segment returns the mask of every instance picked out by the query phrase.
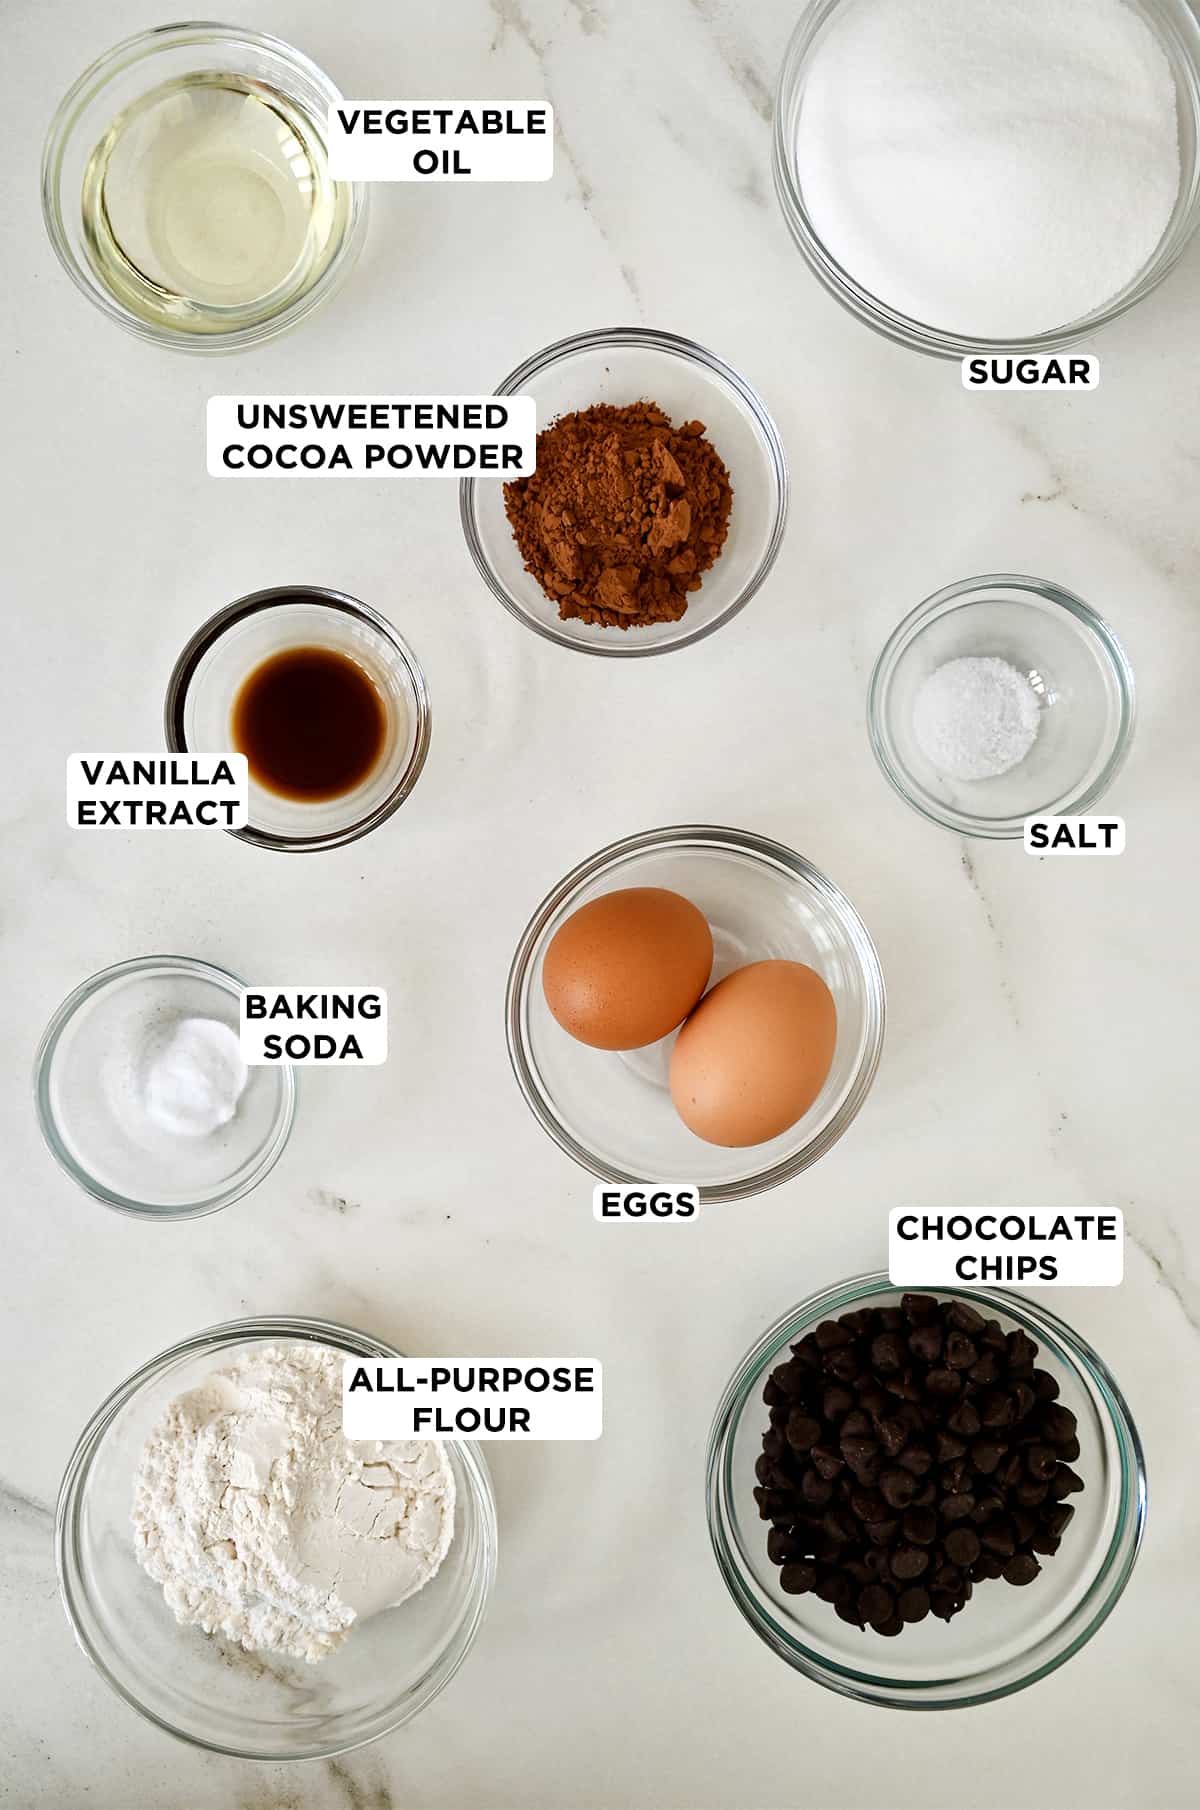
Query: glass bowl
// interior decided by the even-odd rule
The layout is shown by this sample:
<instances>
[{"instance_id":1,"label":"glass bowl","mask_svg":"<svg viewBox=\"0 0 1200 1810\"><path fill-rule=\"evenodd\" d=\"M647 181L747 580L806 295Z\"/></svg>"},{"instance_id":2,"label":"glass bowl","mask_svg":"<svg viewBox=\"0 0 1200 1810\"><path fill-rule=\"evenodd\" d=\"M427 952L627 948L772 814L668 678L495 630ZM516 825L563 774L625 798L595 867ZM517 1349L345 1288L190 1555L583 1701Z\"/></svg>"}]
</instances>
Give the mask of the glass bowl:
<instances>
[{"instance_id":1,"label":"glass bowl","mask_svg":"<svg viewBox=\"0 0 1200 1810\"><path fill-rule=\"evenodd\" d=\"M67 1174L92 1197L122 1212L158 1219L194 1218L220 1209L248 1194L274 1167L291 1133L297 1091L291 1065L252 1067L233 1121L207 1136L193 1139L155 1131L138 1112L127 1112L129 1076L124 1059L135 1063L138 1038L167 1030L182 1017L199 1015L219 1020L237 1034L242 981L208 962L173 956L148 956L122 962L85 980L58 1008L40 1042L35 1061L34 1092L40 1128L50 1152Z\"/></svg>"},{"instance_id":2,"label":"glass bowl","mask_svg":"<svg viewBox=\"0 0 1200 1810\"><path fill-rule=\"evenodd\" d=\"M1041 579L1001 574L963 580L931 596L899 624L878 658L868 692L868 728L872 747L886 777L903 798L925 817L961 834L1000 839L1021 836L1026 817L1089 811L1109 787L1128 754L1135 717L1134 676L1122 648L1109 626L1075 594ZM1041 705L1037 739L1024 761L998 777L969 781L948 778L931 764L916 739L913 727L914 700L925 679L945 661L965 656L1002 658L1028 677Z\"/></svg>"},{"instance_id":3,"label":"glass bowl","mask_svg":"<svg viewBox=\"0 0 1200 1810\"><path fill-rule=\"evenodd\" d=\"M334 293L352 267L365 234L368 195L362 184L331 184L332 221L318 244L310 238L294 268L268 292L251 303L229 304L191 300L183 306L173 302L173 323L143 317L130 301L119 298L100 275L84 221L83 191L89 161L115 119L163 85L216 71L262 84L302 119L304 134L324 144L328 108L343 97L333 83L309 58L275 37L220 24L197 22L164 26L135 34L105 53L80 76L60 103L47 134L42 163L42 203L47 232L59 260L80 291L111 320L142 339L161 346L197 353L233 351L257 345L294 327ZM147 293L160 293L150 279L142 278ZM280 131L296 130L281 114Z\"/></svg>"},{"instance_id":4,"label":"glass bowl","mask_svg":"<svg viewBox=\"0 0 1200 1810\"><path fill-rule=\"evenodd\" d=\"M374 1740L414 1718L449 1683L468 1653L481 1625L494 1577L497 1545L494 1501L488 1470L476 1447L466 1442L446 1446L457 1486L455 1538L439 1572L419 1594L356 1625L344 1646L316 1667L282 1656L249 1654L220 1637L177 1624L159 1586L143 1571L136 1557L130 1519L134 1474L144 1443L169 1402L217 1369L261 1346L296 1341L316 1342L360 1358L399 1357L393 1347L339 1324L309 1318L255 1317L209 1328L159 1354L127 1379L99 1408L81 1435L64 1474L55 1517L59 1590L79 1646L118 1695L157 1726L199 1747L249 1760L284 1761L327 1758Z\"/></svg>"},{"instance_id":5,"label":"glass bowl","mask_svg":"<svg viewBox=\"0 0 1200 1810\"><path fill-rule=\"evenodd\" d=\"M425 679L409 646L382 615L350 596L319 586L283 586L256 592L227 605L199 629L179 656L169 682L163 713L167 749L179 753L227 751L232 745L232 712L242 682L266 658L290 647L321 646L348 656L368 673L384 701L389 726L382 754L366 779L352 791L321 802L298 801L279 796L250 780L249 818L245 828L227 832L257 846L288 852L312 852L340 846L366 835L391 815L410 794L423 768L431 736L431 714Z\"/></svg>"},{"instance_id":6,"label":"glass bowl","mask_svg":"<svg viewBox=\"0 0 1200 1810\"><path fill-rule=\"evenodd\" d=\"M789 1348L824 1319L863 1307L897 1304L904 1293L879 1273L845 1281L804 1301L767 1330L739 1365L717 1408L707 1455L707 1510L713 1549L725 1584L746 1621L775 1654L805 1676L860 1702L909 1709L952 1709L1007 1696L1055 1670L1087 1642L1110 1614L1128 1581L1144 1532L1147 1492L1144 1458L1136 1428L1114 1378L1084 1340L1046 1308L1015 1295L986 1289L929 1289L940 1299L962 1299L1010 1329L1023 1328L1040 1346L1039 1365L1057 1376L1063 1404L1077 1415L1081 1454L1077 1467L1087 1487L1071 1499L1076 1512L1058 1552L1027 1589L986 1581L949 1625L929 1618L889 1640L841 1621L831 1606L812 1595L786 1595L766 1551L767 1529L754 1502L755 1467L769 1415L761 1394L767 1375Z\"/></svg>"},{"instance_id":7,"label":"glass bowl","mask_svg":"<svg viewBox=\"0 0 1200 1810\"><path fill-rule=\"evenodd\" d=\"M506 1008L509 1053L517 1080L535 1119L559 1146L596 1177L616 1183L695 1183L705 1201L741 1199L780 1184L807 1168L835 1144L862 1106L877 1070L884 1030L885 1002L882 972L871 938L853 906L830 880L792 850L751 833L709 826L678 826L631 836L602 850L566 875L539 906L519 942L509 977ZM804 962L821 974L833 994L838 1014L836 1047L830 1073L815 1103L797 1123L774 1140L748 1148L728 1149L704 1142L683 1125L667 1091L669 1057L676 1033L645 1049L611 1053L583 1045L563 1031L547 1008L542 985L542 959L559 926L581 905L614 889L641 886L676 890L703 911L714 934L713 984L748 961L775 958Z\"/></svg>"},{"instance_id":8,"label":"glass bowl","mask_svg":"<svg viewBox=\"0 0 1200 1810\"><path fill-rule=\"evenodd\" d=\"M807 78L816 48L839 12L857 0L810 0L788 45L777 86L773 123L773 170L776 193L791 235L811 271L843 307L885 337L923 353L952 358L1008 352L1049 353L1076 343L1122 315L1157 287L1181 257L1200 219L1200 26L1187 0L1126 0L1154 33L1168 59L1175 79L1181 165L1180 189L1172 216L1151 259L1125 289L1080 319L1021 340L996 341L930 326L899 312L859 283L852 272L841 266L823 242L809 214L796 155L797 131Z\"/></svg>"},{"instance_id":9,"label":"glass bowl","mask_svg":"<svg viewBox=\"0 0 1200 1810\"><path fill-rule=\"evenodd\" d=\"M767 577L783 540L788 498L787 464L779 432L758 395L736 371L705 349L679 336L642 328L615 328L586 332L554 343L523 362L498 385L496 394L533 396L540 432L561 415L603 403L619 407L646 400L658 403L676 425L698 417L729 472L734 495L725 545L680 620L624 630L559 619L556 606L524 567L505 513L502 481L467 478L460 485L460 512L467 545L479 573L500 603L529 628L555 643L581 652L627 658L657 654L687 646L711 634L743 608Z\"/></svg>"}]
</instances>

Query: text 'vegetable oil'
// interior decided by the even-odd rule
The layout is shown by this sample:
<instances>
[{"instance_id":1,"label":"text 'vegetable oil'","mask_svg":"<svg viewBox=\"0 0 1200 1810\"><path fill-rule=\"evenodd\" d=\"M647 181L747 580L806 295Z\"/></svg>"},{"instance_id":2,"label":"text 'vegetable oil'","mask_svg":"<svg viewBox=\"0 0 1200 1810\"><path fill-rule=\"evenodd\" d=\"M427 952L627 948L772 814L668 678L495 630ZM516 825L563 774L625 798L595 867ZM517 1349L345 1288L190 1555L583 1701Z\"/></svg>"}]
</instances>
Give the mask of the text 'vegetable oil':
<instances>
[{"instance_id":1,"label":"text 'vegetable oil'","mask_svg":"<svg viewBox=\"0 0 1200 1810\"><path fill-rule=\"evenodd\" d=\"M324 271L346 231L350 191L329 178L322 125L289 100L251 78L216 71L190 74L144 94L114 120L88 161L82 195L85 242L98 276L118 300L151 322L195 333L219 333L270 317L301 295Z\"/></svg>"}]
</instances>

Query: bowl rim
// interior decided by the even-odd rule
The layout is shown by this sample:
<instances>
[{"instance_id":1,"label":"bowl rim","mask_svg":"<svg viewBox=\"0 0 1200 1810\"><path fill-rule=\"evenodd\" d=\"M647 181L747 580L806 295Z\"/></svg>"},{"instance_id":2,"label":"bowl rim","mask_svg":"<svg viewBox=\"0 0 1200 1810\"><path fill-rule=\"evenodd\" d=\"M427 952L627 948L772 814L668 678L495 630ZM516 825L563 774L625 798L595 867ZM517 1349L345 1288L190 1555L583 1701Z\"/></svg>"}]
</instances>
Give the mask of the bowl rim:
<instances>
[{"instance_id":1,"label":"bowl rim","mask_svg":"<svg viewBox=\"0 0 1200 1810\"><path fill-rule=\"evenodd\" d=\"M342 829L310 835L280 835L255 828L251 823L223 832L253 846L290 854L318 852L351 844L374 830L395 812L414 790L428 755L432 731L432 714L427 681L413 650L393 624L377 610L349 594L319 584L288 584L269 587L236 599L213 614L194 632L177 658L168 681L163 708L164 736L168 751L188 754L184 716L189 687L204 656L227 631L253 615L305 599L366 624L391 646L407 674L415 704L415 736L412 754L390 792L369 813Z\"/></svg>"},{"instance_id":2,"label":"bowl rim","mask_svg":"<svg viewBox=\"0 0 1200 1810\"><path fill-rule=\"evenodd\" d=\"M76 256L66 231L61 181L66 150L82 113L113 78L164 51L219 42L264 51L307 78L331 105L344 98L337 86L317 63L290 43L272 34L210 20L170 22L131 33L94 59L64 92L47 129L42 151L40 188L44 226L57 259L78 290L110 320L146 343L192 355L210 356L247 350L279 336L297 326L335 293L354 265L364 240L369 210L369 188L362 182L343 183L350 196L349 215L342 241L317 280L274 316L225 333L201 334L180 333L141 319L94 280L90 271Z\"/></svg>"},{"instance_id":3,"label":"bowl rim","mask_svg":"<svg viewBox=\"0 0 1200 1810\"><path fill-rule=\"evenodd\" d=\"M77 1612L77 1595L72 1586L75 1541L84 1485L97 1448L116 1415L153 1377L178 1359L209 1350L215 1355L262 1339L301 1340L340 1347L355 1356L399 1359L406 1355L390 1344L339 1322L311 1316L253 1315L213 1325L179 1341L145 1362L109 1393L85 1425L68 1460L56 1500L54 1541L59 1596L78 1647L115 1694L145 1719L186 1745L244 1760L274 1764L333 1758L369 1745L412 1720L452 1681L475 1643L491 1597L497 1568L498 1536L494 1491L486 1461L476 1442L454 1441L471 1485L481 1535L477 1598L460 1634L449 1667L439 1676L436 1662L420 1682L415 1701L387 1725L361 1739L313 1747L308 1751L252 1752L182 1730L140 1701L119 1679L93 1645Z\"/></svg>"},{"instance_id":4,"label":"bowl rim","mask_svg":"<svg viewBox=\"0 0 1200 1810\"><path fill-rule=\"evenodd\" d=\"M246 983L229 971L200 958L164 953L129 958L100 970L79 983L57 1007L40 1039L34 1058L32 1081L37 1120L45 1146L66 1175L89 1196L115 1211L146 1221L176 1222L201 1218L222 1209L245 1197L265 1179L281 1156L293 1129L298 1091L297 1073L291 1064L276 1065L280 1076L280 1101L271 1131L251 1172L235 1185L222 1187L191 1204L167 1206L138 1201L102 1184L77 1162L59 1135L58 1121L49 1101L49 1077L60 1040L79 1009L113 984L137 974L146 974L165 968L208 981L239 999Z\"/></svg>"},{"instance_id":5,"label":"bowl rim","mask_svg":"<svg viewBox=\"0 0 1200 1810\"><path fill-rule=\"evenodd\" d=\"M1049 1333L1098 1391L1120 1456L1120 1487L1116 1522L1101 1566L1071 1615L1077 1619L1087 1604L1095 1605L1084 1626L1057 1652L1010 1683L981 1684L938 1701L922 1700L914 1693L931 1688L929 1679L906 1684L836 1664L812 1652L763 1609L747 1584L727 1522L725 1499L732 1490L732 1451L738 1423L769 1361L817 1320L851 1310L857 1302L882 1293L899 1296L912 1291L892 1284L885 1270L856 1275L818 1291L780 1316L755 1340L722 1392L712 1423L706 1455L706 1510L711 1546L722 1580L743 1618L769 1649L802 1675L840 1694L876 1707L930 1712L961 1708L1006 1698L1060 1668L1092 1638L1115 1608L1130 1577L1144 1538L1148 1489L1144 1451L1135 1422L1115 1377L1086 1340L1048 1307L999 1287L931 1286L925 1293L982 1304L1044 1339Z\"/></svg>"},{"instance_id":6,"label":"bowl rim","mask_svg":"<svg viewBox=\"0 0 1200 1810\"><path fill-rule=\"evenodd\" d=\"M953 582L924 599L897 624L886 641L873 667L867 695L867 728L872 751L886 779L909 806L928 821L959 834L1002 841L1022 836L1025 819L1042 814L1033 809L1017 817L983 818L941 807L911 780L895 752L886 726L888 698L900 662L924 630L935 620L957 608L969 608L980 601L1007 601L991 594L1003 591L1023 592L1067 612L1083 635L1097 648L1115 681L1121 711L1111 750L1094 780L1060 804L1058 814L1084 814L1109 790L1124 765L1131 749L1136 721L1136 687L1133 669L1122 645L1107 621L1078 595L1053 581L1016 573L990 573Z\"/></svg>"},{"instance_id":7,"label":"bowl rim","mask_svg":"<svg viewBox=\"0 0 1200 1810\"><path fill-rule=\"evenodd\" d=\"M1197 148L1191 171L1181 170L1180 190L1172 216L1151 259L1120 293L1076 321L1024 338L998 340L932 327L890 306L856 281L827 248L809 216L795 166L793 103L811 52L830 18L848 0L808 0L787 45L775 90L772 114L772 173L776 197L790 234L811 272L842 307L885 339L927 355L960 360L973 356L1049 354L1070 347L1121 317L1161 283L1178 262L1200 224L1200 23L1187 0L1131 0L1133 8L1153 32L1169 61L1177 92L1182 88L1189 97Z\"/></svg>"},{"instance_id":8,"label":"bowl rim","mask_svg":"<svg viewBox=\"0 0 1200 1810\"><path fill-rule=\"evenodd\" d=\"M681 335L643 326L615 326L578 332L553 342L522 360L494 389L497 396L518 395L523 384L561 362L585 351L641 346L704 368L735 393L748 409L761 436L774 479L775 515L765 552L750 579L729 605L711 621L656 645L629 641L633 631L619 632L620 640L584 641L567 633L560 623L539 621L510 593L484 550L478 524L475 476L461 479L459 489L460 521L469 554L480 577L509 614L544 639L578 654L620 659L643 658L675 652L703 641L740 613L770 575L783 542L788 517L790 488L787 458L780 432L759 394L737 370L707 348ZM551 423L539 423L539 432Z\"/></svg>"},{"instance_id":9,"label":"bowl rim","mask_svg":"<svg viewBox=\"0 0 1200 1810\"><path fill-rule=\"evenodd\" d=\"M506 1039L511 1067L521 1092L536 1121L557 1146L595 1178L617 1184L643 1183L648 1178L615 1166L591 1152L568 1131L542 1097L522 1032L522 1009L532 978L534 955L549 922L574 893L628 856L691 847L742 855L791 873L814 891L838 919L857 957L864 990L864 1049L836 1112L800 1149L762 1169L730 1182L699 1185L699 1199L712 1204L747 1198L765 1192L801 1174L834 1146L861 1110L879 1067L886 1025L886 994L881 964L869 931L854 905L835 883L798 852L755 832L701 824L683 824L648 830L618 839L577 864L546 894L531 916L521 936L510 966L505 1003Z\"/></svg>"}]
</instances>

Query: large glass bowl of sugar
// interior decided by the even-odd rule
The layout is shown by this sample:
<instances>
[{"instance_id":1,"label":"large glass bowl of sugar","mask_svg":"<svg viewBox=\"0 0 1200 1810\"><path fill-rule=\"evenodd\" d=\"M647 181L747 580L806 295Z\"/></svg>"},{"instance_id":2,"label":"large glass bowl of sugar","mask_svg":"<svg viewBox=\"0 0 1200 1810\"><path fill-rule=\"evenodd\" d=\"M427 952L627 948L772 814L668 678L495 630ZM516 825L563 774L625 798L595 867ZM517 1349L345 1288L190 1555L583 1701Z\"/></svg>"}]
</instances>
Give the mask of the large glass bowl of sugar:
<instances>
[{"instance_id":1,"label":"large glass bowl of sugar","mask_svg":"<svg viewBox=\"0 0 1200 1810\"><path fill-rule=\"evenodd\" d=\"M888 338L928 353L955 358L1001 350L1053 351L1087 337L1149 295L1177 262L1200 218L1200 25L1186 0L1051 0L1036 12L1016 0L811 0L788 46L776 94L773 159L776 190L790 231L812 271L844 307Z\"/></svg>"}]
</instances>

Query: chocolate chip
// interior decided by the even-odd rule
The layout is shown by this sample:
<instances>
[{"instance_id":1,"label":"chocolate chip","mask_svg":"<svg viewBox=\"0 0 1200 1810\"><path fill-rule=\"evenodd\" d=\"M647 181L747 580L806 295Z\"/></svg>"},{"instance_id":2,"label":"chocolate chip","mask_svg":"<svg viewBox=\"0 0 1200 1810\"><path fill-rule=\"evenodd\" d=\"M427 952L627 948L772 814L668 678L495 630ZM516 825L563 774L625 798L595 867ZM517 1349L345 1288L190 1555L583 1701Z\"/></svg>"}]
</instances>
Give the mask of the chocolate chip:
<instances>
[{"instance_id":1,"label":"chocolate chip","mask_svg":"<svg viewBox=\"0 0 1200 1810\"><path fill-rule=\"evenodd\" d=\"M983 1426L990 1428L1000 1428L1010 1426L1015 1418L1014 1404L1007 1395L998 1391L991 1391L984 1396L979 1409Z\"/></svg>"},{"instance_id":2,"label":"chocolate chip","mask_svg":"<svg viewBox=\"0 0 1200 1810\"><path fill-rule=\"evenodd\" d=\"M1041 1402L1053 1402L1058 1398L1060 1391L1059 1384L1052 1374L1043 1370L1035 1369L1031 1379L1037 1400Z\"/></svg>"},{"instance_id":3,"label":"chocolate chip","mask_svg":"<svg viewBox=\"0 0 1200 1810\"><path fill-rule=\"evenodd\" d=\"M909 1349L913 1356L925 1363L934 1363L941 1357L944 1341L942 1326L935 1324L917 1326L909 1336L908 1343Z\"/></svg>"},{"instance_id":4,"label":"chocolate chip","mask_svg":"<svg viewBox=\"0 0 1200 1810\"><path fill-rule=\"evenodd\" d=\"M1026 1467L1031 1477L1040 1482L1047 1482L1055 1476L1058 1460L1054 1449L1050 1446L1038 1443L1026 1448L1025 1457Z\"/></svg>"},{"instance_id":5,"label":"chocolate chip","mask_svg":"<svg viewBox=\"0 0 1200 1810\"><path fill-rule=\"evenodd\" d=\"M836 1384L825 1389L822 1399L822 1414L828 1422L839 1422L855 1407L855 1397L851 1391L842 1385Z\"/></svg>"},{"instance_id":6,"label":"chocolate chip","mask_svg":"<svg viewBox=\"0 0 1200 1810\"><path fill-rule=\"evenodd\" d=\"M986 1549L1004 1559L1012 1556L1016 1548L1016 1544L1012 1527L1005 1520L988 1524L981 1533L981 1542Z\"/></svg>"},{"instance_id":7,"label":"chocolate chip","mask_svg":"<svg viewBox=\"0 0 1200 1810\"><path fill-rule=\"evenodd\" d=\"M880 1491L886 1503L895 1509L904 1509L910 1504L917 1491L917 1482L908 1471L898 1467L891 1467L882 1472L880 1480Z\"/></svg>"},{"instance_id":8,"label":"chocolate chip","mask_svg":"<svg viewBox=\"0 0 1200 1810\"><path fill-rule=\"evenodd\" d=\"M903 1590L897 1598L897 1612L904 1623L916 1623L922 1620L929 1614L930 1606L929 1592L922 1586L916 1585Z\"/></svg>"},{"instance_id":9,"label":"chocolate chip","mask_svg":"<svg viewBox=\"0 0 1200 1810\"><path fill-rule=\"evenodd\" d=\"M925 1378L925 1389L927 1393L938 1398L951 1398L958 1395L962 1388L962 1380L956 1370L945 1367L935 1367L928 1371Z\"/></svg>"},{"instance_id":10,"label":"chocolate chip","mask_svg":"<svg viewBox=\"0 0 1200 1810\"><path fill-rule=\"evenodd\" d=\"M858 1609L863 1618L873 1624L886 1623L895 1613L895 1599L891 1591L881 1584L873 1584L863 1589L858 1598Z\"/></svg>"},{"instance_id":11,"label":"chocolate chip","mask_svg":"<svg viewBox=\"0 0 1200 1810\"><path fill-rule=\"evenodd\" d=\"M843 1459L835 1452L825 1445L813 1445L809 1454L814 1467L823 1479L832 1480L845 1468Z\"/></svg>"},{"instance_id":12,"label":"chocolate chip","mask_svg":"<svg viewBox=\"0 0 1200 1810\"><path fill-rule=\"evenodd\" d=\"M898 1333L893 1331L886 1331L875 1338L871 1346L871 1361L877 1373L882 1377L899 1371L903 1368L905 1353L903 1344Z\"/></svg>"},{"instance_id":13,"label":"chocolate chip","mask_svg":"<svg viewBox=\"0 0 1200 1810\"><path fill-rule=\"evenodd\" d=\"M957 1434L967 1439L974 1437L981 1429L981 1418L973 1403L968 1400L961 1400L948 1419L947 1425Z\"/></svg>"},{"instance_id":14,"label":"chocolate chip","mask_svg":"<svg viewBox=\"0 0 1200 1810\"><path fill-rule=\"evenodd\" d=\"M930 1509L913 1507L907 1511L901 1520L901 1533L906 1540L924 1546L932 1544L937 1536L938 1521L936 1516Z\"/></svg>"},{"instance_id":15,"label":"chocolate chip","mask_svg":"<svg viewBox=\"0 0 1200 1810\"><path fill-rule=\"evenodd\" d=\"M821 1477L815 1468L810 1467L805 1471L800 1484L800 1492L805 1502L815 1507L824 1507L832 1501L834 1494L834 1486L832 1482Z\"/></svg>"},{"instance_id":16,"label":"chocolate chip","mask_svg":"<svg viewBox=\"0 0 1200 1810\"><path fill-rule=\"evenodd\" d=\"M950 1326L961 1332L974 1336L985 1329L986 1322L983 1316L967 1302L959 1300L952 1303L947 1310L946 1318Z\"/></svg>"},{"instance_id":17,"label":"chocolate chip","mask_svg":"<svg viewBox=\"0 0 1200 1810\"><path fill-rule=\"evenodd\" d=\"M903 1580L912 1580L924 1574L929 1564L929 1556L927 1551L919 1545L902 1545L893 1552L891 1559L891 1572L897 1578Z\"/></svg>"},{"instance_id":18,"label":"chocolate chip","mask_svg":"<svg viewBox=\"0 0 1200 1810\"><path fill-rule=\"evenodd\" d=\"M898 1464L916 1478L921 1478L927 1475L933 1464L933 1456L925 1447L910 1443L900 1454L897 1460Z\"/></svg>"},{"instance_id":19,"label":"chocolate chip","mask_svg":"<svg viewBox=\"0 0 1200 1810\"><path fill-rule=\"evenodd\" d=\"M906 1293L901 1299L901 1311L908 1320L914 1324L930 1321L938 1315L939 1304L935 1297L914 1293Z\"/></svg>"},{"instance_id":20,"label":"chocolate chip","mask_svg":"<svg viewBox=\"0 0 1200 1810\"><path fill-rule=\"evenodd\" d=\"M796 1451L805 1452L820 1440L822 1430L820 1422L801 1410L795 1410L789 1416L786 1429L786 1434L789 1445Z\"/></svg>"},{"instance_id":21,"label":"chocolate chip","mask_svg":"<svg viewBox=\"0 0 1200 1810\"><path fill-rule=\"evenodd\" d=\"M1060 1536L1074 1515L1074 1507L1067 1502L1052 1503L1044 1509L1041 1517L1043 1526L1051 1535Z\"/></svg>"},{"instance_id":22,"label":"chocolate chip","mask_svg":"<svg viewBox=\"0 0 1200 1810\"><path fill-rule=\"evenodd\" d=\"M789 1594L803 1594L811 1592L816 1588L817 1575L815 1566L808 1562L786 1564L781 1568L779 1581L781 1589Z\"/></svg>"},{"instance_id":23,"label":"chocolate chip","mask_svg":"<svg viewBox=\"0 0 1200 1810\"><path fill-rule=\"evenodd\" d=\"M968 1370L976 1361L979 1354L975 1342L962 1331L954 1330L949 1335L946 1342L945 1352L946 1364L957 1370Z\"/></svg>"},{"instance_id":24,"label":"chocolate chip","mask_svg":"<svg viewBox=\"0 0 1200 1810\"><path fill-rule=\"evenodd\" d=\"M1016 1553L1004 1566L1002 1574L1006 1582L1020 1587L1032 1582L1040 1572L1041 1568L1036 1559L1029 1553Z\"/></svg>"},{"instance_id":25,"label":"chocolate chip","mask_svg":"<svg viewBox=\"0 0 1200 1810\"><path fill-rule=\"evenodd\" d=\"M954 1522L967 1518L975 1507L975 1497L969 1492L961 1492L945 1497L942 1503L942 1514L945 1521Z\"/></svg>"},{"instance_id":26,"label":"chocolate chip","mask_svg":"<svg viewBox=\"0 0 1200 1810\"><path fill-rule=\"evenodd\" d=\"M956 1565L965 1568L973 1564L980 1554L980 1540L972 1529L964 1527L957 1527L947 1534L945 1542L947 1557Z\"/></svg>"},{"instance_id":27,"label":"chocolate chip","mask_svg":"<svg viewBox=\"0 0 1200 1810\"><path fill-rule=\"evenodd\" d=\"M818 1325L813 1336L822 1353L849 1346L853 1341L853 1335L848 1329L836 1321L823 1321Z\"/></svg>"},{"instance_id":28,"label":"chocolate chip","mask_svg":"<svg viewBox=\"0 0 1200 1810\"><path fill-rule=\"evenodd\" d=\"M945 1464L962 1457L967 1449L964 1441L948 1433L939 1431L936 1441L935 1454L939 1464Z\"/></svg>"}]
</instances>

